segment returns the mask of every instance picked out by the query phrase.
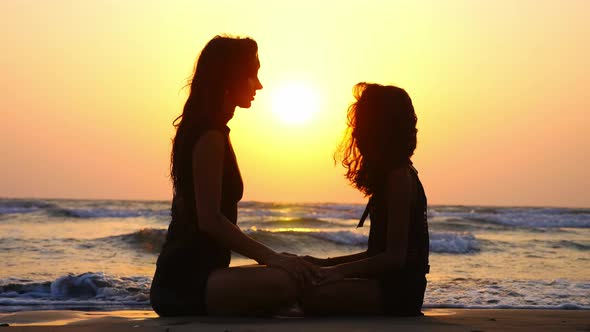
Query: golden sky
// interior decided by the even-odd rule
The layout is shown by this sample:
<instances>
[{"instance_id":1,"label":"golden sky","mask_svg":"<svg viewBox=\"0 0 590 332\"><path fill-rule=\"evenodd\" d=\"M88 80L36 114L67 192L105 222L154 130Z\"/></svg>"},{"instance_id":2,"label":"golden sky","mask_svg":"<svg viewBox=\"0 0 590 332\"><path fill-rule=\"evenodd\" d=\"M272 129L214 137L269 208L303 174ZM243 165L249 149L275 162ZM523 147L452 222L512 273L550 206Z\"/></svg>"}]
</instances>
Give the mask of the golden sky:
<instances>
[{"instance_id":1,"label":"golden sky","mask_svg":"<svg viewBox=\"0 0 590 332\"><path fill-rule=\"evenodd\" d=\"M250 36L258 41L263 88L250 110L238 109L229 126L245 184L245 200L296 202L361 202L365 199L343 179L343 169L331 159L344 130L346 109L352 99L352 86L361 80L401 86L411 94L418 115L419 141L414 159L431 204L590 206L590 123L588 119L590 76L590 2L582 0L396 1L260 1L30 0L0 1L0 142L0 197L46 197L134 199L170 199L169 164L170 139L173 135L172 121L180 112L188 92L183 89L200 49L217 33ZM308 120L285 120L283 112L300 108Z\"/></svg>"}]
</instances>

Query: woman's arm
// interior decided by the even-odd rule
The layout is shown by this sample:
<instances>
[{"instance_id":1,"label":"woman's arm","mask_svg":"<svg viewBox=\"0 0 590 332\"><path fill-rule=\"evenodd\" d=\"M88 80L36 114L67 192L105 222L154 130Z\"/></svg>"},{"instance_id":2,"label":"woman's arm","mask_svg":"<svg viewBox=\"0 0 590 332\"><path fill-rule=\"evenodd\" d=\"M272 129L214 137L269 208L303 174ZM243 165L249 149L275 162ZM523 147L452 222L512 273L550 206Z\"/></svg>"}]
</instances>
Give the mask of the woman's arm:
<instances>
[{"instance_id":1,"label":"woman's arm","mask_svg":"<svg viewBox=\"0 0 590 332\"><path fill-rule=\"evenodd\" d=\"M228 220L220 211L220 205L222 185L224 149L225 140L222 134L212 130L204 133L194 146L192 154L193 176L196 209L199 229L213 239L225 247L238 253L255 260L261 264L283 268L298 278L304 275L306 279L311 279L311 268L300 259L278 254L271 249L247 236L235 225Z\"/></svg>"},{"instance_id":2,"label":"woman's arm","mask_svg":"<svg viewBox=\"0 0 590 332\"><path fill-rule=\"evenodd\" d=\"M369 257L366 251L365 252L361 252L353 254L342 256L333 257L325 258L318 258L308 255L301 257L305 260L319 266L332 266L355 261Z\"/></svg>"},{"instance_id":3,"label":"woman's arm","mask_svg":"<svg viewBox=\"0 0 590 332\"><path fill-rule=\"evenodd\" d=\"M385 251L376 255L351 262L341 264L328 268L327 274L328 276L324 282L334 281L340 278L355 277L369 277L377 274L385 270L394 269L399 269L404 266L406 258L410 217L410 209L411 195L413 188L411 176L408 169L404 167L391 171L388 176L386 193L388 218L387 223L387 245Z\"/></svg>"},{"instance_id":4,"label":"woman's arm","mask_svg":"<svg viewBox=\"0 0 590 332\"><path fill-rule=\"evenodd\" d=\"M194 190L199 229L226 247L263 264L275 254L271 249L251 239L242 232L220 212L220 203L221 197L225 141L223 135L216 131L206 131L194 146L192 156Z\"/></svg>"}]
</instances>

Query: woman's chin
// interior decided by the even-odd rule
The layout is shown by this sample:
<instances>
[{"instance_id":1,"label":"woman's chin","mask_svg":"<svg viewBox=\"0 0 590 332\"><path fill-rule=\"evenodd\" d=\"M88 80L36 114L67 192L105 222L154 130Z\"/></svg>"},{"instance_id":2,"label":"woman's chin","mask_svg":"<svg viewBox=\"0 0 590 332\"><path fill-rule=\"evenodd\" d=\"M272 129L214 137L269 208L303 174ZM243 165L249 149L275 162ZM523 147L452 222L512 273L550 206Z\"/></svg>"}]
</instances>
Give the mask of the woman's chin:
<instances>
[{"instance_id":1,"label":"woman's chin","mask_svg":"<svg viewBox=\"0 0 590 332\"><path fill-rule=\"evenodd\" d=\"M252 103L252 101L242 101L244 102L240 102L237 106L241 108L245 108L246 109L251 107Z\"/></svg>"}]
</instances>

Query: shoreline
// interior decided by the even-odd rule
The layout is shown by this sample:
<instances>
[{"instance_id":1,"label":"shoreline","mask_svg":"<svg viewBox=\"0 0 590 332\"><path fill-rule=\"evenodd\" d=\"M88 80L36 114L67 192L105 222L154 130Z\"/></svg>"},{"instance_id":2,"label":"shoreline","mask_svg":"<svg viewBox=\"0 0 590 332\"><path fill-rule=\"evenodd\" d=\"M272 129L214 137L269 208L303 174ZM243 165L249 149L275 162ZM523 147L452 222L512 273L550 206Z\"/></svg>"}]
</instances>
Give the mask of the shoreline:
<instances>
[{"instance_id":1,"label":"shoreline","mask_svg":"<svg viewBox=\"0 0 590 332\"><path fill-rule=\"evenodd\" d=\"M0 327L5 326L11 327L10 331L28 331L51 326L53 331L78 331L87 332L108 330L113 331L190 331L194 330L205 331L309 331L407 331L516 331L590 331L590 310L507 309L477 309L425 308L423 317L350 316L318 317L284 317L262 318L228 317L209 317L205 316L160 318L151 310L82 311L64 310L27 311L0 314Z\"/></svg>"}]
</instances>

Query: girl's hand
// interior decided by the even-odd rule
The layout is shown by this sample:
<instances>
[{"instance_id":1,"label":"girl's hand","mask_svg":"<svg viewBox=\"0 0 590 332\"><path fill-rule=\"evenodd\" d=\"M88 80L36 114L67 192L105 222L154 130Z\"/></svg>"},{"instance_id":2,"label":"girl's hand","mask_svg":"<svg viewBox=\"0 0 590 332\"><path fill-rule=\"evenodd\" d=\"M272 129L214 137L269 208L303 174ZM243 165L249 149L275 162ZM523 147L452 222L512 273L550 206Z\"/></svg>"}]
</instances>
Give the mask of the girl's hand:
<instances>
[{"instance_id":1,"label":"girl's hand","mask_svg":"<svg viewBox=\"0 0 590 332\"><path fill-rule=\"evenodd\" d=\"M282 269L291 275L296 281L299 287L303 288L306 283L315 285L319 279L323 278L319 268L312 264L303 260L302 258L295 255L280 254L276 254L267 261L265 263L266 265Z\"/></svg>"},{"instance_id":2,"label":"girl's hand","mask_svg":"<svg viewBox=\"0 0 590 332\"><path fill-rule=\"evenodd\" d=\"M345 277L337 266L334 266L330 267L325 267L319 268L323 275L323 278L319 280L318 286L319 285L323 285L339 281L344 279Z\"/></svg>"},{"instance_id":3,"label":"girl's hand","mask_svg":"<svg viewBox=\"0 0 590 332\"><path fill-rule=\"evenodd\" d=\"M293 256L297 256L301 258L305 261L314 265L319 266L329 266L328 261L328 259L317 258L309 255L301 256L286 252L281 253L284 255Z\"/></svg>"}]
</instances>

